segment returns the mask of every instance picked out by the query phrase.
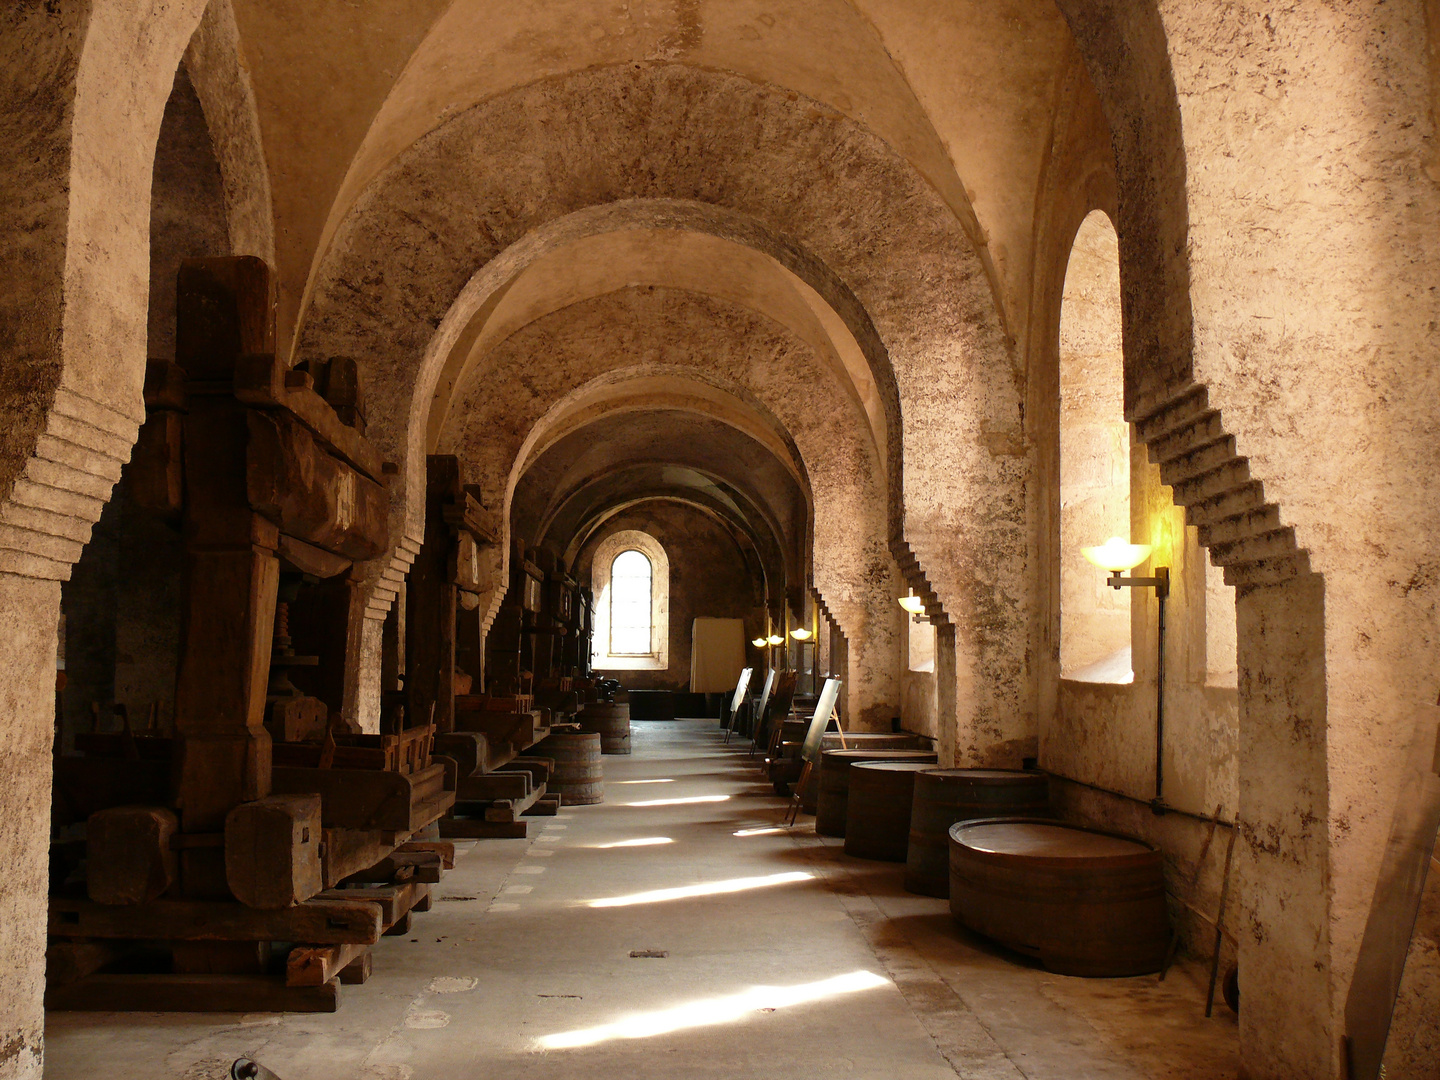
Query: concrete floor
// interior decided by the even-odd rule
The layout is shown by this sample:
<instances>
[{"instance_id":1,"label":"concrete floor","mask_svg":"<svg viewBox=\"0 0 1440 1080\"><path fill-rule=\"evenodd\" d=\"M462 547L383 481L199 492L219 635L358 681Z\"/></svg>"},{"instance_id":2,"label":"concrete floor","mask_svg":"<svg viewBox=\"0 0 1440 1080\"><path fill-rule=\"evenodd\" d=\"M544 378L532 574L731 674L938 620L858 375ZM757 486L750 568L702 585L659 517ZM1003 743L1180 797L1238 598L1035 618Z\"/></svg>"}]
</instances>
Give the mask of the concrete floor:
<instances>
[{"instance_id":1,"label":"concrete floor","mask_svg":"<svg viewBox=\"0 0 1440 1080\"><path fill-rule=\"evenodd\" d=\"M535 820L530 840L491 840L463 852L408 938L385 938L374 952L374 975L365 986L343 987L341 1010L331 1015L50 1014L47 1027L47 1074L60 1078L104 1075L110 1080L222 1077L236 1055L252 1055L285 1080L507 1080L708 1077L810 1078L1120 1080L1228 1078L1236 1075L1236 1021L1221 1005L1212 1021L1203 1019L1203 972L1182 964L1166 979L1083 980L1052 976L955 928L945 902L904 893L899 866L849 859L834 841L815 837L806 816L793 832L773 831L783 806L742 753L723 747L713 721L636 724L633 757L605 757L606 802Z\"/></svg>"}]
</instances>

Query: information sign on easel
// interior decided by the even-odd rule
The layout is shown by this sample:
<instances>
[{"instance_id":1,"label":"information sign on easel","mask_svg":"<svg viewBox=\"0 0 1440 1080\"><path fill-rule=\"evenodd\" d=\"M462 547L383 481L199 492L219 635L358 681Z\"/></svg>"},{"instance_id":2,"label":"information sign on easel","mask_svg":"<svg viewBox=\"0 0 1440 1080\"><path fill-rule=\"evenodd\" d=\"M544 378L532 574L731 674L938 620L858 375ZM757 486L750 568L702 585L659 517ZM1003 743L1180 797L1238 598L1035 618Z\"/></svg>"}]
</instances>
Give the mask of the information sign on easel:
<instances>
[{"instance_id":1,"label":"information sign on easel","mask_svg":"<svg viewBox=\"0 0 1440 1080\"><path fill-rule=\"evenodd\" d=\"M730 704L729 713L727 718L725 742L728 743L735 726L739 710L744 701L753 672L753 668L747 667L742 670Z\"/></svg>"},{"instance_id":2,"label":"information sign on easel","mask_svg":"<svg viewBox=\"0 0 1440 1080\"><path fill-rule=\"evenodd\" d=\"M804 763L800 777L794 788L791 803L785 824L789 826L795 823L801 804L802 793L818 760L822 741L837 700L842 680L836 678L828 678L825 682L802 744L801 755ZM844 738L842 730L840 737L843 748Z\"/></svg>"}]
</instances>

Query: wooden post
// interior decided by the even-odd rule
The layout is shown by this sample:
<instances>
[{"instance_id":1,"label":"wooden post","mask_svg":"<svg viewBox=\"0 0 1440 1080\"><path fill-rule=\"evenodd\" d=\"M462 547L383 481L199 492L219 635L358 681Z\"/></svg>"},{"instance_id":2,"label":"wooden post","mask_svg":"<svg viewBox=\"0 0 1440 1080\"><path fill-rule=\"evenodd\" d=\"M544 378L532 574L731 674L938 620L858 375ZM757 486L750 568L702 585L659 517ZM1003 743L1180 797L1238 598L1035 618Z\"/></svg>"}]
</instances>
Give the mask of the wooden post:
<instances>
[{"instance_id":1,"label":"wooden post","mask_svg":"<svg viewBox=\"0 0 1440 1080\"><path fill-rule=\"evenodd\" d=\"M234 367L243 355L273 351L274 290L268 265L254 258L188 260L180 269L177 294L177 361L187 372L189 412L185 420L186 545L187 607L176 699L176 733L180 743L177 801L182 833L221 833L227 813L238 803L270 794L270 738L263 723L279 574L277 526L253 513L246 496L247 411L234 395ZM190 897L228 896L222 847L199 845L181 848L182 890Z\"/></svg>"}]
</instances>

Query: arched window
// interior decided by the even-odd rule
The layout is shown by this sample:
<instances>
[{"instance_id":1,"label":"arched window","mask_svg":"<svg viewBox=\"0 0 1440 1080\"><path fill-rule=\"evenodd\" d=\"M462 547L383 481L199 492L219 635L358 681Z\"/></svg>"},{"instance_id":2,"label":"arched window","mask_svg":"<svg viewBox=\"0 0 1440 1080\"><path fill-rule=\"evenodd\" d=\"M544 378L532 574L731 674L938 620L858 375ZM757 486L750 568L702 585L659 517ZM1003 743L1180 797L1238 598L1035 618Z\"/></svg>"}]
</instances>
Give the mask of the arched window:
<instances>
[{"instance_id":1,"label":"arched window","mask_svg":"<svg viewBox=\"0 0 1440 1080\"><path fill-rule=\"evenodd\" d=\"M1118 241L1114 227L1102 210L1087 215L1074 240L1064 283L1060 330L1060 438L1061 676L1090 682L1131 682L1131 591L1112 589L1080 553L1081 546L1101 544L1111 536L1131 539L1130 470L1131 437L1123 412L1123 370Z\"/></svg>"},{"instance_id":2,"label":"arched window","mask_svg":"<svg viewBox=\"0 0 1440 1080\"><path fill-rule=\"evenodd\" d=\"M592 666L597 670L667 670L669 663L670 636L669 619L669 559L662 545L652 536L640 530L620 530L601 540L587 559L595 604L592 631Z\"/></svg>"},{"instance_id":3,"label":"arched window","mask_svg":"<svg viewBox=\"0 0 1440 1080\"><path fill-rule=\"evenodd\" d=\"M612 562L610 580L610 654L621 656L648 656L654 653L652 638L652 564L641 551L630 549L617 555Z\"/></svg>"}]
</instances>

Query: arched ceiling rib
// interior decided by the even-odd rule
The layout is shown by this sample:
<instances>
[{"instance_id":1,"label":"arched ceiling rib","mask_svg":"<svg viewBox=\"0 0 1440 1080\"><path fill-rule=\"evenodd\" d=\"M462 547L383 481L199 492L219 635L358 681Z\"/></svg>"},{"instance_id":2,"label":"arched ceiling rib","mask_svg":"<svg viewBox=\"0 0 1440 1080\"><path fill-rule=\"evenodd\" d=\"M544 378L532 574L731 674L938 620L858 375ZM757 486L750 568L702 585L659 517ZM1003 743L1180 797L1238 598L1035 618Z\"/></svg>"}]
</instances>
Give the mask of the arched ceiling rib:
<instances>
[{"instance_id":1,"label":"arched ceiling rib","mask_svg":"<svg viewBox=\"0 0 1440 1080\"><path fill-rule=\"evenodd\" d=\"M359 20L352 4L329 0L283 6L268 0L233 0L264 133L276 203L277 258L280 271L280 344L288 346L306 290L340 223L371 182L416 140L470 106L526 84L612 63L675 62L744 76L823 103L880 136L924 175L983 247L1011 326L1021 326L1027 298L1017 283L1027 270L1035 188L1048 139L1059 62L1074 44L1053 0L825 0L777 7L754 0L633 0L623 5L575 0L520 5L492 0L414 0L400 5L369 5Z\"/></svg>"},{"instance_id":2,"label":"arched ceiling rib","mask_svg":"<svg viewBox=\"0 0 1440 1080\"><path fill-rule=\"evenodd\" d=\"M725 299L752 309L788 328L815 351L868 419L877 456L883 464L886 448L884 407L864 355L841 317L807 284L767 254L729 239L687 230L628 228L585 236L548 252L527 266L477 314L455 345L439 378L429 420L428 444L435 447L448 414L455 386L465 378L465 372L491 348L525 326L567 306L628 287L642 286L680 288Z\"/></svg>"}]
</instances>

